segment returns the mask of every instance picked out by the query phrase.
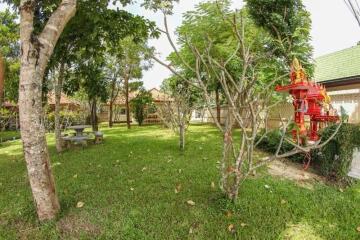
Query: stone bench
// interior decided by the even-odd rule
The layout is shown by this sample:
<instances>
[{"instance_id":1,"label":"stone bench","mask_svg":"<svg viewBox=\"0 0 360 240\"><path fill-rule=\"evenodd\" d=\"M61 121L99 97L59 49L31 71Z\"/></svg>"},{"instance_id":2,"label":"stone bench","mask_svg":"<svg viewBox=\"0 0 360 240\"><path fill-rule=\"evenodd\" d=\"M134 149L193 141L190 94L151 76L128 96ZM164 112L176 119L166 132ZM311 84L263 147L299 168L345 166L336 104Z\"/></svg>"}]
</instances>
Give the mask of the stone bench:
<instances>
[{"instance_id":1,"label":"stone bench","mask_svg":"<svg viewBox=\"0 0 360 240\"><path fill-rule=\"evenodd\" d=\"M87 142L92 138L88 136L64 136L62 137L63 145L64 147L69 148L73 145L81 145L82 147L87 146Z\"/></svg>"},{"instance_id":2,"label":"stone bench","mask_svg":"<svg viewBox=\"0 0 360 240\"><path fill-rule=\"evenodd\" d=\"M93 133L95 137L94 143L97 144L99 144L103 142L103 140L104 136L102 132L98 131L94 132Z\"/></svg>"}]
</instances>

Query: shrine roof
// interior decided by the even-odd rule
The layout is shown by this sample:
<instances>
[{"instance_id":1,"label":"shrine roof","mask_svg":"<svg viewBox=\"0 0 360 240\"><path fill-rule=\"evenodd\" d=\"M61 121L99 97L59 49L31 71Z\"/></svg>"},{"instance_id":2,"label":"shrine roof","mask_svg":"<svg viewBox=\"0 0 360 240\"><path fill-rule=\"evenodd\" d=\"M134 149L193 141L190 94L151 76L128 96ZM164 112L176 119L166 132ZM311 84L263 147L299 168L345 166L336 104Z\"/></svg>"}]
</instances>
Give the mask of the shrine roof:
<instances>
[{"instance_id":1,"label":"shrine roof","mask_svg":"<svg viewBox=\"0 0 360 240\"><path fill-rule=\"evenodd\" d=\"M339 51L322 56L315 59L315 70L314 77L317 82L324 82L334 80L348 79L356 76L360 76L360 45L359 45Z\"/></svg>"}]
</instances>

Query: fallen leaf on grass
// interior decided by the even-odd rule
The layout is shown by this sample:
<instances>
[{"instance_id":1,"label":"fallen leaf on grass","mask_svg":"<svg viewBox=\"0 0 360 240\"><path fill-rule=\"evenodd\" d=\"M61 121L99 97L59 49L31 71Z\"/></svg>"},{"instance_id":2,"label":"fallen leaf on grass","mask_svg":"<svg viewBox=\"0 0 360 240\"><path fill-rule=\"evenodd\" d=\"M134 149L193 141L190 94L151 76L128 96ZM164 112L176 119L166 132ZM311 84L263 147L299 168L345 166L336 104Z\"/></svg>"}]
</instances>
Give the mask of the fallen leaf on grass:
<instances>
[{"instance_id":1,"label":"fallen leaf on grass","mask_svg":"<svg viewBox=\"0 0 360 240\"><path fill-rule=\"evenodd\" d=\"M78 208L82 208L84 206L84 202L79 201L76 206Z\"/></svg>"},{"instance_id":2,"label":"fallen leaf on grass","mask_svg":"<svg viewBox=\"0 0 360 240\"><path fill-rule=\"evenodd\" d=\"M195 202L191 200L189 200L188 199L187 204L191 206L195 206Z\"/></svg>"},{"instance_id":3,"label":"fallen leaf on grass","mask_svg":"<svg viewBox=\"0 0 360 240\"><path fill-rule=\"evenodd\" d=\"M147 167L143 167L142 170L143 173L146 169L147 171Z\"/></svg>"},{"instance_id":4,"label":"fallen leaf on grass","mask_svg":"<svg viewBox=\"0 0 360 240\"><path fill-rule=\"evenodd\" d=\"M131 187L130 190L133 191L134 191L134 188Z\"/></svg>"},{"instance_id":5,"label":"fallen leaf on grass","mask_svg":"<svg viewBox=\"0 0 360 240\"><path fill-rule=\"evenodd\" d=\"M245 223L241 223L240 226L243 227L247 226L247 224Z\"/></svg>"},{"instance_id":6,"label":"fallen leaf on grass","mask_svg":"<svg viewBox=\"0 0 360 240\"><path fill-rule=\"evenodd\" d=\"M73 177L73 178L77 178L78 176L76 173Z\"/></svg>"},{"instance_id":7,"label":"fallen leaf on grass","mask_svg":"<svg viewBox=\"0 0 360 240\"><path fill-rule=\"evenodd\" d=\"M60 162L56 162L52 164L52 167L58 166L62 164Z\"/></svg>"},{"instance_id":8,"label":"fallen leaf on grass","mask_svg":"<svg viewBox=\"0 0 360 240\"><path fill-rule=\"evenodd\" d=\"M343 193L345 191L341 188L339 188L339 191Z\"/></svg>"},{"instance_id":9,"label":"fallen leaf on grass","mask_svg":"<svg viewBox=\"0 0 360 240\"><path fill-rule=\"evenodd\" d=\"M286 200L282 199L281 202L281 204L286 204L288 202Z\"/></svg>"},{"instance_id":10,"label":"fallen leaf on grass","mask_svg":"<svg viewBox=\"0 0 360 240\"><path fill-rule=\"evenodd\" d=\"M215 183L213 182L211 182L211 188L215 188Z\"/></svg>"},{"instance_id":11,"label":"fallen leaf on grass","mask_svg":"<svg viewBox=\"0 0 360 240\"><path fill-rule=\"evenodd\" d=\"M269 185L265 185L263 186L267 189L270 189L270 186Z\"/></svg>"},{"instance_id":12,"label":"fallen leaf on grass","mask_svg":"<svg viewBox=\"0 0 360 240\"><path fill-rule=\"evenodd\" d=\"M359 227L358 225L357 230L360 234L360 226Z\"/></svg>"},{"instance_id":13,"label":"fallen leaf on grass","mask_svg":"<svg viewBox=\"0 0 360 240\"><path fill-rule=\"evenodd\" d=\"M235 231L235 228L233 224L230 224L228 227L228 231L232 233L236 232Z\"/></svg>"},{"instance_id":14,"label":"fallen leaf on grass","mask_svg":"<svg viewBox=\"0 0 360 240\"><path fill-rule=\"evenodd\" d=\"M178 184L175 188L175 193L178 194L180 192L181 188L181 184Z\"/></svg>"},{"instance_id":15,"label":"fallen leaf on grass","mask_svg":"<svg viewBox=\"0 0 360 240\"><path fill-rule=\"evenodd\" d=\"M178 171L180 175L182 173L182 169L180 169Z\"/></svg>"}]
</instances>

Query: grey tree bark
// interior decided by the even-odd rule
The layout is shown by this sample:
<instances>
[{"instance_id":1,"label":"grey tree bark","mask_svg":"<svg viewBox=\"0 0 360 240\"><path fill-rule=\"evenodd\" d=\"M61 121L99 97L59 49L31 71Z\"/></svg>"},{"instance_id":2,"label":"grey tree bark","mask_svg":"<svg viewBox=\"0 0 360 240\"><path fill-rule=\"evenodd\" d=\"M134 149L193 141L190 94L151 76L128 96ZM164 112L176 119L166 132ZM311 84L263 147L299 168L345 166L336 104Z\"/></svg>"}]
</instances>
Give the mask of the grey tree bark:
<instances>
[{"instance_id":1,"label":"grey tree bark","mask_svg":"<svg viewBox=\"0 0 360 240\"><path fill-rule=\"evenodd\" d=\"M180 150L184 150L185 148L185 133L186 131L185 126L184 124L180 124L179 127L179 144Z\"/></svg>"},{"instance_id":2,"label":"grey tree bark","mask_svg":"<svg viewBox=\"0 0 360 240\"><path fill-rule=\"evenodd\" d=\"M40 34L36 36L34 32L34 8L37 3L35 0L21 0L20 5L20 20L21 62L19 92L19 108L22 142L27 168L29 180L38 216L41 221L55 218L60 208L55 188L54 178L52 174L44 127L42 101L42 81L47 64L61 33L68 22L76 12L76 0L63 0L51 16Z\"/></svg>"},{"instance_id":3,"label":"grey tree bark","mask_svg":"<svg viewBox=\"0 0 360 240\"><path fill-rule=\"evenodd\" d=\"M113 126L113 107L115 91L116 82L116 78L115 77L112 81L111 86L111 93L109 105L109 128L112 128Z\"/></svg>"},{"instance_id":4,"label":"grey tree bark","mask_svg":"<svg viewBox=\"0 0 360 240\"><path fill-rule=\"evenodd\" d=\"M220 95L219 90L220 92L220 87L217 87L215 91L216 97L216 114L217 120L220 124L221 122L221 112L220 99Z\"/></svg>"},{"instance_id":5,"label":"grey tree bark","mask_svg":"<svg viewBox=\"0 0 360 240\"><path fill-rule=\"evenodd\" d=\"M124 80L125 86L125 96L126 100L125 98L126 112L126 116L127 128L130 129L131 127L130 111L129 96L129 77L128 73L125 77L125 82Z\"/></svg>"},{"instance_id":6,"label":"grey tree bark","mask_svg":"<svg viewBox=\"0 0 360 240\"><path fill-rule=\"evenodd\" d=\"M89 99L91 113L91 117L90 121L91 119L92 130L94 131L98 131L98 125L97 108L97 100L98 99L94 98L90 100Z\"/></svg>"},{"instance_id":7,"label":"grey tree bark","mask_svg":"<svg viewBox=\"0 0 360 240\"><path fill-rule=\"evenodd\" d=\"M62 88L64 76L65 66L64 62L61 62L59 70L59 75L56 82L55 87L55 130L56 146L57 152L61 152L62 151L61 134L61 124L60 120L61 116L60 117L61 105L61 98Z\"/></svg>"},{"instance_id":8,"label":"grey tree bark","mask_svg":"<svg viewBox=\"0 0 360 240\"><path fill-rule=\"evenodd\" d=\"M0 52L0 107L2 107L4 100L4 90L5 74L5 65L3 57Z\"/></svg>"}]
</instances>

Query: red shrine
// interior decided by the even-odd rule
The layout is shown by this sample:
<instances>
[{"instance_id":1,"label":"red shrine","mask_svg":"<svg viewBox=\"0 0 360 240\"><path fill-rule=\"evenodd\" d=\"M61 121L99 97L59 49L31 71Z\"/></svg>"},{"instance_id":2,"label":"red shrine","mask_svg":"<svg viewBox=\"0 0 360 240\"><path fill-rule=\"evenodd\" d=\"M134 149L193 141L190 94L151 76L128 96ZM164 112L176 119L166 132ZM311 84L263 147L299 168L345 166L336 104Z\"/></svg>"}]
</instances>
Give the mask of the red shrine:
<instances>
[{"instance_id":1,"label":"red shrine","mask_svg":"<svg viewBox=\"0 0 360 240\"><path fill-rule=\"evenodd\" d=\"M303 139L308 136L311 141L319 141L318 130L321 126L321 123L332 122L336 122L340 120L336 110L331 105L331 100L326 91L324 86L308 79L306 74L299 61L295 58L292 64L290 75L291 84L284 86L276 86L276 91L281 92L288 92L292 96L294 109L294 119L298 129L294 129L292 133L293 133L294 140L301 139L299 144L304 144ZM305 126L305 117L307 114L310 118L310 131L307 130Z\"/></svg>"}]
</instances>

